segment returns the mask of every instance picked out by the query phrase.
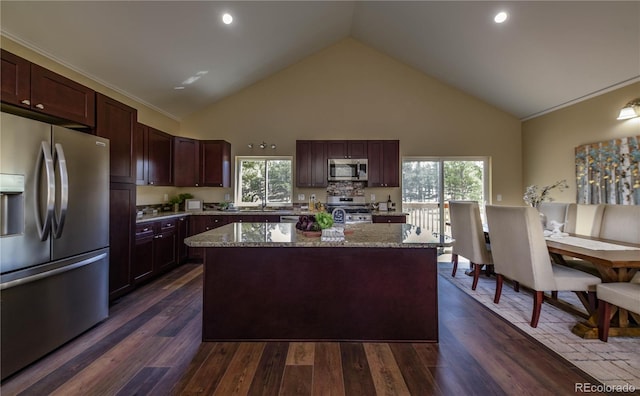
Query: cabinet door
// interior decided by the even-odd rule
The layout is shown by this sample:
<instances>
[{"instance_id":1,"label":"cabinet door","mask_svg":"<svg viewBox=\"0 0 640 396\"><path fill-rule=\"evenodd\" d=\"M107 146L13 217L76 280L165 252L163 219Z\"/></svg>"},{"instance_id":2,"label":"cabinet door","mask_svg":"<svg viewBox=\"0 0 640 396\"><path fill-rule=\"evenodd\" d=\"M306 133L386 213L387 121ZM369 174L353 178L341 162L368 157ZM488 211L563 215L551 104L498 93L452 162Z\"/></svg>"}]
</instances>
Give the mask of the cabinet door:
<instances>
[{"instance_id":1,"label":"cabinet door","mask_svg":"<svg viewBox=\"0 0 640 396\"><path fill-rule=\"evenodd\" d=\"M111 183L110 188L109 237L110 243L109 287L110 301L128 292L132 287L131 257L134 240L136 206L136 186L133 184Z\"/></svg>"},{"instance_id":2,"label":"cabinet door","mask_svg":"<svg viewBox=\"0 0 640 396\"><path fill-rule=\"evenodd\" d=\"M367 140L351 140L347 142L347 152L348 158L359 159L364 159L368 158L367 145Z\"/></svg>"},{"instance_id":3,"label":"cabinet door","mask_svg":"<svg viewBox=\"0 0 640 396\"><path fill-rule=\"evenodd\" d=\"M145 223L136 226L136 233L135 244L132 263L132 273L134 283L138 283L150 277L153 273L153 257L154 229L155 223Z\"/></svg>"},{"instance_id":4,"label":"cabinet door","mask_svg":"<svg viewBox=\"0 0 640 396\"><path fill-rule=\"evenodd\" d=\"M395 140L379 140L377 141L368 141L368 168L369 166L368 183L368 187L399 187L399 141Z\"/></svg>"},{"instance_id":5,"label":"cabinet door","mask_svg":"<svg viewBox=\"0 0 640 396\"><path fill-rule=\"evenodd\" d=\"M150 127L149 126L147 134L148 173L148 182L151 185L166 186L172 185L172 155L173 137L170 135Z\"/></svg>"},{"instance_id":6,"label":"cabinet door","mask_svg":"<svg viewBox=\"0 0 640 396\"><path fill-rule=\"evenodd\" d=\"M67 120L93 127L95 126L96 96L95 92L87 87L35 64L31 64L31 103L32 109Z\"/></svg>"},{"instance_id":7,"label":"cabinet door","mask_svg":"<svg viewBox=\"0 0 640 396\"><path fill-rule=\"evenodd\" d=\"M8 103L26 108L31 108L30 93L30 62L3 49L0 49L1 57L0 75L1 79L1 86L0 97L2 101Z\"/></svg>"},{"instance_id":8,"label":"cabinet door","mask_svg":"<svg viewBox=\"0 0 640 396\"><path fill-rule=\"evenodd\" d=\"M200 183L199 165L200 159L199 141L192 139L178 137L174 137L174 160L173 164L174 180L174 185L178 187L198 187Z\"/></svg>"},{"instance_id":9,"label":"cabinet door","mask_svg":"<svg viewBox=\"0 0 640 396\"><path fill-rule=\"evenodd\" d=\"M314 140L300 140L296 142L296 185L299 187L327 187L327 142Z\"/></svg>"},{"instance_id":10,"label":"cabinet door","mask_svg":"<svg viewBox=\"0 0 640 396\"><path fill-rule=\"evenodd\" d=\"M382 168L383 180L386 187L400 187L400 182L399 143L397 140L391 140L387 141L383 141L383 166Z\"/></svg>"},{"instance_id":11,"label":"cabinet door","mask_svg":"<svg viewBox=\"0 0 640 396\"><path fill-rule=\"evenodd\" d=\"M176 261L176 235L175 228L171 228L163 231L156 235L154 241L153 256L154 260L154 274L161 273L175 265Z\"/></svg>"},{"instance_id":12,"label":"cabinet door","mask_svg":"<svg viewBox=\"0 0 640 396\"><path fill-rule=\"evenodd\" d=\"M211 229L214 228L214 217L222 218L221 216L195 215L190 217L189 224L189 236L196 235ZM189 258L198 261L202 260L204 257L204 248L189 248L188 250ZM219 221L215 224L222 222L222 219L216 219Z\"/></svg>"},{"instance_id":13,"label":"cabinet door","mask_svg":"<svg viewBox=\"0 0 640 396\"><path fill-rule=\"evenodd\" d=\"M368 187L380 187L384 186L383 179L383 163L384 159L383 154L383 141L368 141Z\"/></svg>"},{"instance_id":14,"label":"cabinet door","mask_svg":"<svg viewBox=\"0 0 640 396\"><path fill-rule=\"evenodd\" d=\"M348 158L348 148L347 141L338 141L331 140L325 142L327 151L327 159L341 159Z\"/></svg>"},{"instance_id":15,"label":"cabinet door","mask_svg":"<svg viewBox=\"0 0 640 396\"><path fill-rule=\"evenodd\" d=\"M111 182L128 183L135 183L136 177L136 165L134 161L134 141L133 137L137 116L137 110L115 100L101 94L97 94L97 112L96 135L110 139L110 170Z\"/></svg>"},{"instance_id":16,"label":"cabinet door","mask_svg":"<svg viewBox=\"0 0 640 396\"><path fill-rule=\"evenodd\" d=\"M231 176L230 165L230 154L231 148L230 143L220 140L208 140L204 141L200 141L201 153L201 183L203 186L220 187L230 187L230 180Z\"/></svg>"},{"instance_id":17,"label":"cabinet door","mask_svg":"<svg viewBox=\"0 0 640 396\"><path fill-rule=\"evenodd\" d=\"M134 154L136 173L136 185L148 185L148 175L147 146L146 144L148 127L140 123L136 123L134 134Z\"/></svg>"},{"instance_id":18,"label":"cabinet door","mask_svg":"<svg viewBox=\"0 0 640 396\"><path fill-rule=\"evenodd\" d=\"M184 239L188 236L189 228L189 217L184 216L177 219L176 224L176 264L181 264L185 262L188 258L188 247L184 243Z\"/></svg>"}]
</instances>

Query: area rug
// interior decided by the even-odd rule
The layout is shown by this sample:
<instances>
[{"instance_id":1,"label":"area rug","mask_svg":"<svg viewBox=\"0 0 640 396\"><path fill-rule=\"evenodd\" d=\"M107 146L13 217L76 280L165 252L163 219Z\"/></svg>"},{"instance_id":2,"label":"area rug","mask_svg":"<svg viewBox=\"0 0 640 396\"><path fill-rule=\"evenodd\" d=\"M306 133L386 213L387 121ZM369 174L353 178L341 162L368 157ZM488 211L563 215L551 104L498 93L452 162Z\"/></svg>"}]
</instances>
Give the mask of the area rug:
<instances>
[{"instance_id":1,"label":"area rug","mask_svg":"<svg viewBox=\"0 0 640 396\"><path fill-rule=\"evenodd\" d=\"M609 387L633 386L636 391L640 390L640 339L629 337L610 337L607 343L597 340L585 340L572 333L571 328L583 318L547 303L543 305L538 327L533 329L529 324L531 315L533 297L531 293L521 289L520 293L516 293L510 285L504 284L500 304L494 304L495 278L482 275L475 291L470 290L473 278L465 274L465 270L469 268L468 263L463 260L459 263L458 270L455 278L451 277L452 266L449 255L445 254L438 257L438 269L442 279L450 282L482 304L574 365ZM558 298L584 311L577 297L571 292L560 292Z\"/></svg>"}]
</instances>

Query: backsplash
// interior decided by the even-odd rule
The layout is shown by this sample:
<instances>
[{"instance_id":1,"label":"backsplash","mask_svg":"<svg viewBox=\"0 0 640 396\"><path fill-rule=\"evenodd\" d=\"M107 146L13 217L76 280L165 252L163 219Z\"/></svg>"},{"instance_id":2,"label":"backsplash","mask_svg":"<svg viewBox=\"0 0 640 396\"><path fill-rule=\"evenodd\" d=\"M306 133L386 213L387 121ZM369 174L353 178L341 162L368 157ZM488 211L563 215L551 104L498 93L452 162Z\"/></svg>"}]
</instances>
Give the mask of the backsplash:
<instances>
[{"instance_id":1,"label":"backsplash","mask_svg":"<svg viewBox=\"0 0 640 396\"><path fill-rule=\"evenodd\" d=\"M366 182L340 181L342 182L329 182L327 188L327 196L364 196L365 192Z\"/></svg>"}]
</instances>

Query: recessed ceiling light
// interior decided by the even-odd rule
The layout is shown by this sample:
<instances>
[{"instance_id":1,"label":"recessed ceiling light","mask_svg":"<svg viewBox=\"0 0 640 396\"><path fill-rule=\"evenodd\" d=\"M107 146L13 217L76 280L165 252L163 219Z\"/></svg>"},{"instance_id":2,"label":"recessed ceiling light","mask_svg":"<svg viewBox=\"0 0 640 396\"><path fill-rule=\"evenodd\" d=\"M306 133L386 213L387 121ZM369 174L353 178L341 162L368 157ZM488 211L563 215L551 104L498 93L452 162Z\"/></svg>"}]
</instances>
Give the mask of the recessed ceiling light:
<instances>
[{"instance_id":1,"label":"recessed ceiling light","mask_svg":"<svg viewBox=\"0 0 640 396\"><path fill-rule=\"evenodd\" d=\"M232 23L233 22L233 18L230 14L226 13L224 15L223 13L222 19L223 23L224 23L228 25Z\"/></svg>"},{"instance_id":2,"label":"recessed ceiling light","mask_svg":"<svg viewBox=\"0 0 640 396\"><path fill-rule=\"evenodd\" d=\"M182 90L186 88L183 86L177 86L173 88L176 90Z\"/></svg>"},{"instance_id":3,"label":"recessed ceiling light","mask_svg":"<svg viewBox=\"0 0 640 396\"><path fill-rule=\"evenodd\" d=\"M497 14L496 15L494 18L495 23L502 23L506 21L508 17L508 15L506 12L502 11Z\"/></svg>"}]
</instances>

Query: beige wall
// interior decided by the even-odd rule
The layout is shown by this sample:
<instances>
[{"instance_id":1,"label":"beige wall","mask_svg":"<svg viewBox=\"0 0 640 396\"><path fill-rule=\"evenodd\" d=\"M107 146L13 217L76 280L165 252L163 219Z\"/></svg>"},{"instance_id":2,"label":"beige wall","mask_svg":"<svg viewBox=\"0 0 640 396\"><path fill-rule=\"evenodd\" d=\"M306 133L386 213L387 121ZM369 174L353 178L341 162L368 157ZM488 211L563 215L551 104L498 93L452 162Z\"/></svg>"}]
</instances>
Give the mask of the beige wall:
<instances>
[{"instance_id":1,"label":"beige wall","mask_svg":"<svg viewBox=\"0 0 640 396\"><path fill-rule=\"evenodd\" d=\"M621 108L629 101L640 96L640 83L635 83L536 118L523 122L522 129L523 159L523 185L537 184L541 186L551 184L557 180L566 179L571 187L563 192L554 191L552 196L556 201L567 202L576 202L575 155L575 147L580 145L640 134L640 118L618 121L616 118Z\"/></svg>"},{"instance_id":2,"label":"beige wall","mask_svg":"<svg viewBox=\"0 0 640 396\"><path fill-rule=\"evenodd\" d=\"M400 156L490 156L493 164L492 195L502 194L503 203L517 204L521 202L522 186L520 120L462 92L448 86L353 39L345 39L227 98L185 118L182 123L182 135L203 139L225 139L232 143L232 155L261 155L263 150L246 148L248 143L276 143L277 150L267 150L269 154L294 156L296 139L400 139ZM193 193L209 202L221 200L224 191L217 189L198 189ZM400 202L400 189L371 189L380 201L391 193L393 201ZM296 190L293 194L315 192L324 197L322 190Z\"/></svg>"}]
</instances>

